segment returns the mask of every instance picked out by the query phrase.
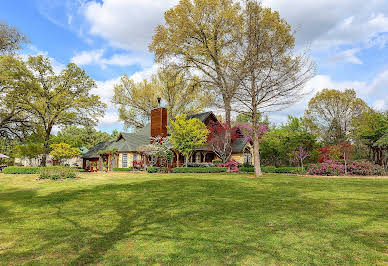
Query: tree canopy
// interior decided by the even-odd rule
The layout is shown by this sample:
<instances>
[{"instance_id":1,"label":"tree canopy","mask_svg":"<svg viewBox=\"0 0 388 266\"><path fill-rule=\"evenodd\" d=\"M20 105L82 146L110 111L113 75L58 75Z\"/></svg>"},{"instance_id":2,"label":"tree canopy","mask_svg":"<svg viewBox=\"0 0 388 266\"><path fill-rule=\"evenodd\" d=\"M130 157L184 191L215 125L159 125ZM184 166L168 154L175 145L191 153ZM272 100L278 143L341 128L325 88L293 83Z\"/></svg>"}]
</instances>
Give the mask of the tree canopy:
<instances>
[{"instance_id":1,"label":"tree canopy","mask_svg":"<svg viewBox=\"0 0 388 266\"><path fill-rule=\"evenodd\" d=\"M170 140L172 145L175 150L181 153L185 156L185 161L186 167L193 151L200 146L206 143L209 132L204 123L202 123L198 118L187 119L186 115L182 114L177 116L175 120L171 120L168 129L171 135Z\"/></svg>"},{"instance_id":2,"label":"tree canopy","mask_svg":"<svg viewBox=\"0 0 388 266\"><path fill-rule=\"evenodd\" d=\"M98 118L103 116L106 105L100 101L99 96L91 94L90 90L96 86L94 81L81 69L73 63L68 64L68 66L58 74L54 73L49 58L43 56L29 57L27 62L15 57L7 57L6 60L1 61L0 74L2 85L12 89L7 92L7 96L23 110L28 115L31 122L43 128L44 132L44 149L42 161L42 165L46 165L46 158L49 148L50 135L54 126L73 125L96 125Z\"/></svg>"},{"instance_id":3,"label":"tree canopy","mask_svg":"<svg viewBox=\"0 0 388 266\"><path fill-rule=\"evenodd\" d=\"M0 54L10 54L14 52L15 50L19 50L21 48L21 44L26 42L28 41L25 35L19 31L16 27L10 26L5 22L0 22Z\"/></svg>"}]
</instances>

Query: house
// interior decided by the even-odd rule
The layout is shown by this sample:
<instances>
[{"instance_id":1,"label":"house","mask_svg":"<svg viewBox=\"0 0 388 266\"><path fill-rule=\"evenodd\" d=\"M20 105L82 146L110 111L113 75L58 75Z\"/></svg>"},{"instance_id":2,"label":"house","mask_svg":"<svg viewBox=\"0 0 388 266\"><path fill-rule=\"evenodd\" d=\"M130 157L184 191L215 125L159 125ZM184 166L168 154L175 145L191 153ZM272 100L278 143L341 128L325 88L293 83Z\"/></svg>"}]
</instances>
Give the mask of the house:
<instances>
[{"instance_id":1,"label":"house","mask_svg":"<svg viewBox=\"0 0 388 266\"><path fill-rule=\"evenodd\" d=\"M121 133L116 140L102 142L98 144L83 155L83 168L93 171L104 170L110 171L114 168L128 168L133 166L133 161L145 161L145 156L139 152L139 148L150 143L152 138L160 136L164 137L168 136L167 124L168 125L167 109L163 108L157 108L151 112L151 123L146 125L145 127L133 133ZM232 144L232 158L241 163L247 162L252 163L252 148L251 144L245 137L240 134L240 137L234 140ZM202 163L207 162L212 162L217 157L209 146L205 145L195 150L190 158L190 162ZM214 123L219 123L213 112L206 112L189 116L186 119L197 118L208 127ZM184 156L175 151L173 162L174 166L184 165Z\"/></svg>"},{"instance_id":2,"label":"house","mask_svg":"<svg viewBox=\"0 0 388 266\"><path fill-rule=\"evenodd\" d=\"M15 158L15 163L16 165L25 166L37 167L41 165L41 163L43 155L38 155L37 157L31 158L24 157L20 158ZM83 155L87 153L88 151L89 150L85 147L80 147L82 148L79 148L81 155L82 156L76 156L72 158L61 161L62 164L66 166L77 167L82 167L83 159ZM53 156L49 155L47 155L46 165L49 166L57 165L59 163L58 162L54 160Z\"/></svg>"}]
</instances>

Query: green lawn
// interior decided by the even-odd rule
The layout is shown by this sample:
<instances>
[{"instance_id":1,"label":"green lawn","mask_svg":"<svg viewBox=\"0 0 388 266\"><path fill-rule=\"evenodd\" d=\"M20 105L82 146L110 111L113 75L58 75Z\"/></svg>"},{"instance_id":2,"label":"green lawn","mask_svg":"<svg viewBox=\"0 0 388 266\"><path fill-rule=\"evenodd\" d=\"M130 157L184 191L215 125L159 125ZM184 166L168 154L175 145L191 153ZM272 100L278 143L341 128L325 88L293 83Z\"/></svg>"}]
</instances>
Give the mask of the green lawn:
<instances>
[{"instance_id":1,"label":"green lawn","mask_svg":"<svg viewBox=\"0 0 388 266\"><path fill-rule=\"evenodd\" d=\"M0 175L0 265L9 264L115 264L254 264L388 264L388 179L310 178L276 175L267 175L261 179L253 179L250 175L226 174L172 174L168 175L112 173L108 174L83 174L81 179L61 181L37 181L34 175Z\"/></svg>"}]
</instances>

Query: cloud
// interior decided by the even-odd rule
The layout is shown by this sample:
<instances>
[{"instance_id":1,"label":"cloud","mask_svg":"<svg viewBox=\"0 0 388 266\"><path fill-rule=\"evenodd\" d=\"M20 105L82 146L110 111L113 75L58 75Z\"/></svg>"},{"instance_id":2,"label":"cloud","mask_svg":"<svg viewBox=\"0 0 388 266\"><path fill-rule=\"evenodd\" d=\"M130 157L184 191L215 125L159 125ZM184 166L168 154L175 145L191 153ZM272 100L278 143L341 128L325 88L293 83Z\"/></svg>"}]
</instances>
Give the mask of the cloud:
<instances>
[{"instance_id":1,"label":"cloud","mask_svg":"<svg viewBox=\"0 0 388 266\"><path fill-rule=\"evenodd\" d=\"M95 49L97 50L83 51L77 54L70 60L78 65L98 65L105 69L108 66L124 66L139 65L143 68L147 67L152 65L153 59L152 54L143 52L138 52L126 53L114 54L110 57L104 57L105 49Z\"/></svg>"},{"instance_id":2,"label":"cloud","mask_svg":"<svg viewBox=\"0 0 388 266\"><path fill-rule=\"evenodd\" d=\"M94 35L100 36L108 40L112 46L124 49L146 51L149 44L155 28L158 24L163 23L163 13L170 8L177 4L179 0L133 0L129 1L119 0L105 0L101 3L95 1L91 1L84 7L83 11L86 18L90 25L90 33Z\"/></svg>"},{"instance_id":3,"label":"cloud","mask_svg":"<svg viewBox=\"0 0 388 266\"><path fill-rule=\"evenodd\" d=\"M336 81L327 75L317 75L307 83L303 90L308 93L301 101L282 111L274 113L269 113L270 122L279 123L286 122L288 115L297 116L303 116L304 112L306 109L311 98L317 93L325 88L341 90L342 91L346 89L354 89L359 97L366 101L369 105L377 110L382 111L388 109L388 90L386 84L388 84L388 69L378 74L371 82L359 81Z\"/></svg>"},{"instance_id":4,"label":"cloud","mask_svg":"<svg viewBox=\"0 0 388 266\"><path fill-rule=\"evenodd\" d=\"M352 48L354 49L349 49L341 52L330 58L329 57L329 61L336 63L339 62L345 62L355 64L363 64L363 62L355 55L361 50L358 48Z\"/></svg>"}]
</instances>

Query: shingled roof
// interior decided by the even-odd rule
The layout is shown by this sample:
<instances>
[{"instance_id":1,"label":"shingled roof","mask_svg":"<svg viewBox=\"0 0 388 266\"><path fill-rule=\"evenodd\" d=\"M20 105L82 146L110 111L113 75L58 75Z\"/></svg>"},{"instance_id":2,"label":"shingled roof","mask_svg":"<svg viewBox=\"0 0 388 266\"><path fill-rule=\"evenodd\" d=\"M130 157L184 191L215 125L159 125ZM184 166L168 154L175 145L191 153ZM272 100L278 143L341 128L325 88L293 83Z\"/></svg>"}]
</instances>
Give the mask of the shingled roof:
<instances>
[{"instance_id":1,"label":"shingled roof","mask_svg":"<svg viewBox=\"0 0 388 266\"><path fill-rule=\"evenodd\" d=\"M115 141L103 141L105 142L101 142L96 145L87 152L84 154L83 154L82 158L87 159L97 158L99 157L99 153L100 151L109 149L109 146Z\"/></svg>"}]
</instances>

